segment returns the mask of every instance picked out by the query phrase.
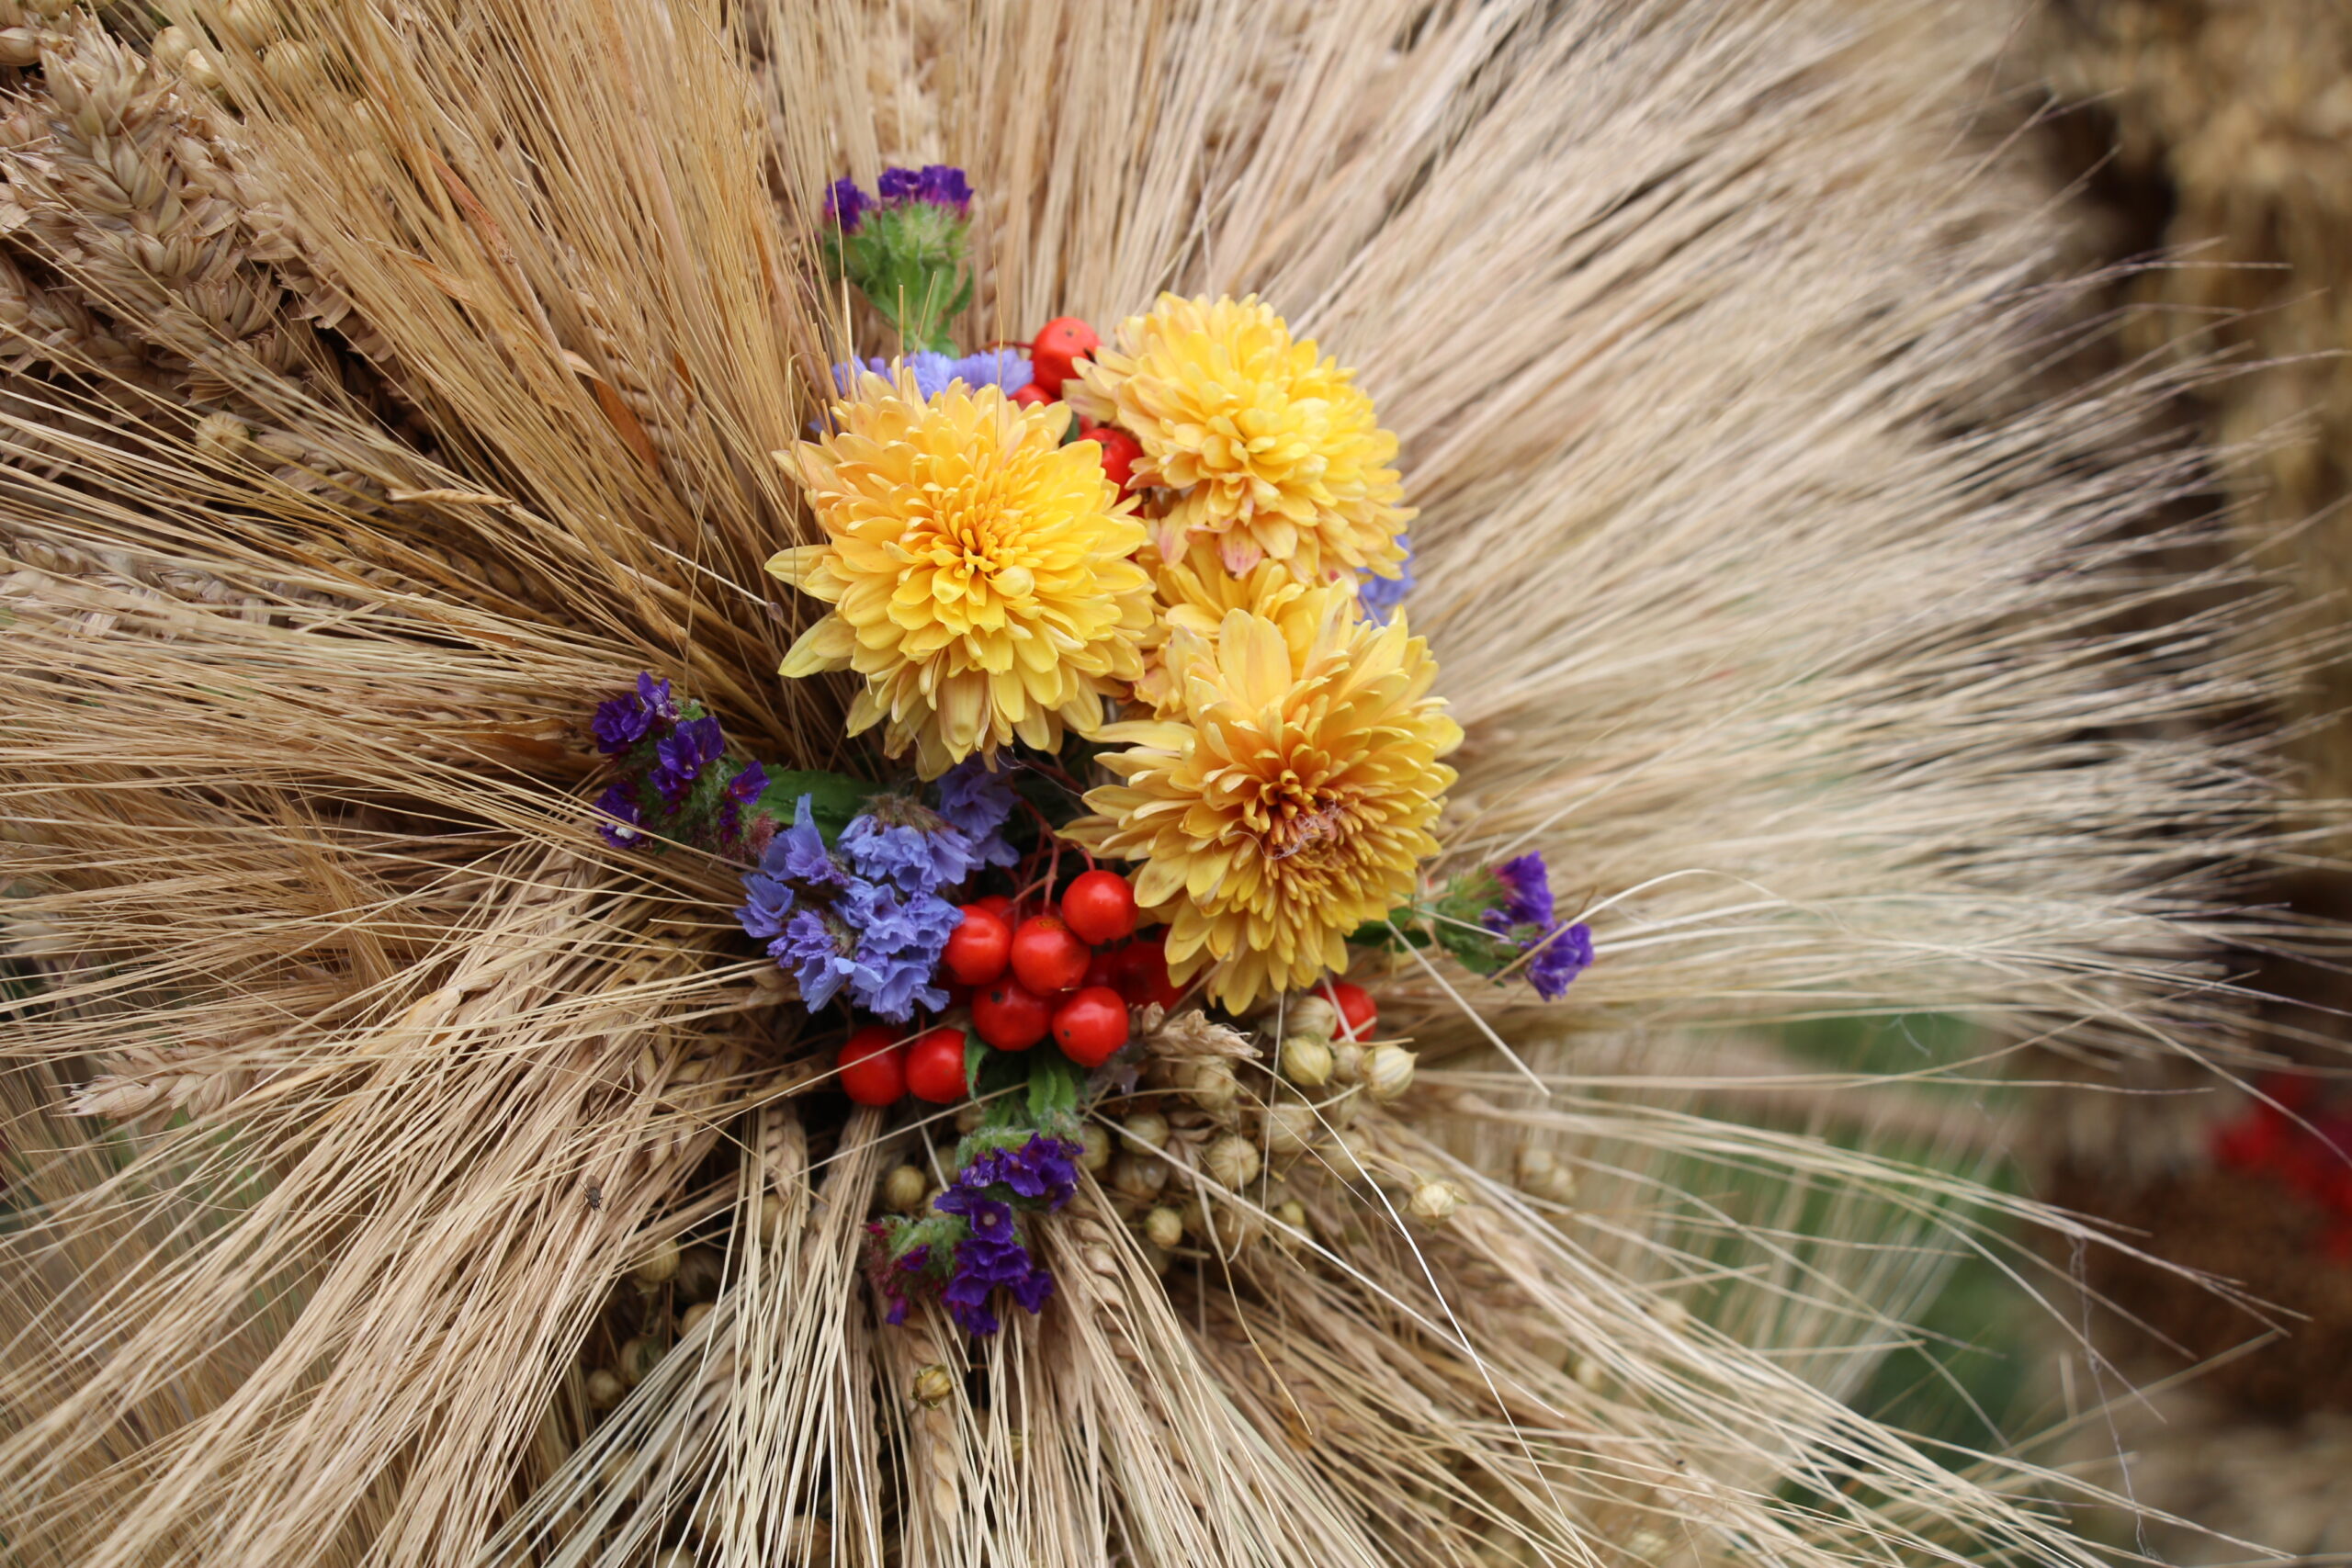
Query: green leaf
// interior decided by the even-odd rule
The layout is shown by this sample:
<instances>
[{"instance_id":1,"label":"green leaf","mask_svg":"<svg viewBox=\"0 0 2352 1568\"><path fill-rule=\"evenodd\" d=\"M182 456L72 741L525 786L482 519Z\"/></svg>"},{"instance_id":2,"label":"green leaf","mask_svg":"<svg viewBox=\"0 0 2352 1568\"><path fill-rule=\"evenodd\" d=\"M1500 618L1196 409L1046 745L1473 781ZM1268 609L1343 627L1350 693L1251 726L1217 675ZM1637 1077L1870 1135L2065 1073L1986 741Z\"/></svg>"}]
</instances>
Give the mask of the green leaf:
<instances>
[{"instance_id":1,"label":"green leaf","mask_svg":"<svg viewBox=\"0 0 2352 1568\"><path fill-rule=\"evenodd\" d=\"M1418 923L1406 923L1413 912L1408 909L1393 912L1386 922L1368 922L1355 929L1345 939L1350 944L1402 952L1409 948L1428 948L1431 940L1428 931Z\"/></svg>"},{"instance_id":2,"label":"green leaf","mask_svg":"<svg viewBox=\"0 0 2352 1568\"><path fill-rule=\"evenodd\" d=\"M1033 1048L1028 1080L1028 1109L1034 1122L1040 1130L1060 1132L1074 1129L1079 1122L1088 1074L1056 1050Z\"/></svg>"},{"instance_id":3,"label":"green leaf","mask_svg":"<svg viewBox=\"0 0 2352 1568\"><path fill-rule=\"evenodd\" d=\"M994 1100L985 1113L990 1122L1004 1120L1007 1109L1016 1120L1023 1108L1021 1095L1012 1092L1026 1085L1030 1069L1023 1055L990 1048L967 1028L966 1032L966 1069L968 1088L976 1097Z\"/></svg>"},{"instance_id":4,"label":"green leaf","mask_svg":"<svg viewBox=\"0 0 2352 1568\"><path fill-rule=\"evenodd\" d=\"M811 797L811 818L828 841L834 840L880 787L871 783L831 773L814 771L791 771L772 775L753 809L788 826L796 818L797 799L804 795Z\"/></svg>"},{"instance_id":5,"label":"green leaf","mask_svg":"<svg viewBox=\"0 0 2352 1568\"><path fill-rule=\"evenodd\" d=\"M967 1093L977 1095L980 1077L989 1048L968 1026L965 1032L963 1063Z\"/></svg>"},{"instance_id":6,"label":"green leaf","mask_svg":"<svg viewBox=\"0 0 2352 1568\"><path fill-rule=\"evenodd\" d=\"M1516 958L1519 951L1516 944L1482 931L1467 930L1458 926L1441 924L1436 930L1436 940L1441 946L1474 973L1490 976L1501 970Z\"/></svg>"}]
</instances>

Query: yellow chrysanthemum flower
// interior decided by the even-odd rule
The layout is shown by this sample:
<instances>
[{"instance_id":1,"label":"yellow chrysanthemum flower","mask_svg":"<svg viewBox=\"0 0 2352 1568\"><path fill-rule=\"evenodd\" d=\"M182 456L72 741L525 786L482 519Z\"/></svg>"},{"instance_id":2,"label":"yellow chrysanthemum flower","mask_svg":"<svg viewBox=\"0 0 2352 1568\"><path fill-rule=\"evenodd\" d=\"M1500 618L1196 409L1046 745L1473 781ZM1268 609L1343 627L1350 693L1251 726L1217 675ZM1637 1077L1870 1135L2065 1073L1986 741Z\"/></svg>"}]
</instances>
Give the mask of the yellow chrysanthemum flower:
<instances>
[{"instance_id":1,"label":"yellow chrysanthemum flower","mask_svg":"<svg viewBox=\"0 0 2352 1568\"><path fill-rule=\"evenodd\" d=\"M1136 483L1173 489L1178 494L1156 526L1162 556L1178 558L1190 536L1213 536L1228 571L1244 576L1266 558L1283 563L1302 581L1317 582L1346 570L1395 577L1403 554L1396 536L1415 513L1398 503L1403 492L1393 462L1398 441L1376 423L1372 400L1311 340L1294 340L1283 320L1256 299L1193 300L1164 294L1152 311L1120 324L1115 350L1106 344L1065 385L1065 398L1080 414L1132 432L1144 452L1133 469Z\"/></svg>"},{"instance_id":2,"label":"yellow chrysanthemum flower","mask_svg":"<svg viewBox=\"0 0 2352 1568\"><path fill-rule=\"evenodd\" d=\"M781 551L768 570L836 607L797 639L781 667L786 677L851 669L866 679L848 717L851 735L886 722L885 754L895 758L913 745L922 776L933 777L973 752L990 753L1017 738L1044 751L1058 747L1064 727L1091 735L1102 720L1102 699L1141 674L1140 645L1153 624L1149 578L1131 558L1148 540L1102 468L1093 442L1061 445L1068 412L1015 405L992 386L970 390L958 381L926 401L904 370L894 380L864 373L853 396L832 406L835 432L777 457L803 485L829 542Z\"/></svg>"},{"instance_id":3,"label":"yellow chrysanthemum flower","mask_svg":"<svg viewBox=\"0 0 2352 1568\"><path fill-rule=\"evenodd\" d=\"M1155 550L1146 550L1140 561L1153 575L1161 626L1148 648L1143 676L1136 684L1136 696L1164 716L1181 700L1181 682L1168 658L1170 631L1181 627L1205 640L1215 639L1227 613L1238 608L1277 624L1295 659L1303 658L1317 631L1323 600L1280 562L1267 558L1241 577L1225 570L1214 541L1194 540L1183 557L1172 562L1162 560Z\"/></svg>"},{"instance_id":4,"label":"yellow chrysanthemum flower","mask_svg":"<svg viewBox=\"0 0 2352 1568\"><path fill-rule=\"evenodd\" d=\"M1346 966L1345 935L1414 895L1418 863L1439 849L1430 830L1455 772L1437 760L1458 745L1462 732L1430 692L1437 670L1423 640L1410 637L1401 614L1386 627L1354 619L1352 598L1341 588L1309 590L1316 634L1295 652L1276 621L1238 608L1227 613L1212 641L1181 626L1171 631L1169 656L1182 674L1181 701L1169 717L1105 727L1101 739L1127 746L1099 760L1124 782L1088 793L1093 811L1065 832L1101 853L1145 862L1136 880L1137 902L1169 922L1170 973L1182 982L1211 965L1210 997L1233 1010Z\"/></svg>"}]
</instances>

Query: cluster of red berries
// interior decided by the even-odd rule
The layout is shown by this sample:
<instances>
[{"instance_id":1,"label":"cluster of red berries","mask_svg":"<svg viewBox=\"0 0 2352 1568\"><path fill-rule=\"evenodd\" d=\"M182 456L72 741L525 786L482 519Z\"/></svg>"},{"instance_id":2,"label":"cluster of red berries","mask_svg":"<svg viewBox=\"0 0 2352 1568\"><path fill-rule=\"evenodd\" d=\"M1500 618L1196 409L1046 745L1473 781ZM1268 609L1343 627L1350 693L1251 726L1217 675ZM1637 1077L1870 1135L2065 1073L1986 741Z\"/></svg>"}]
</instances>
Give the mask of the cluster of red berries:
<instances>
[{"instance_id":1,"label":"cluster of red berries","mask_svg":"<svg viewBox=\"0 0 2352 1568\"><path fill-rule=\"evenodd\" d=\"M1060 317L1046 324L1030 345L1033 381L1012 395L1012 400L1024 406L1041 406L1060 400L1065 383L1076 373L1076 362L1088 357L1102 345L1099 336L1088 323L1075 317ZM1103 471L1123 491L1132 489L1133 466L1144 454L1135 435L1118 427L1081 422L1076 439L1094 441L1101 448Z\"/></svg>"},{"instance_id":2,"label":"cluster of red berries","mask_svg":"<svg viewBox=\"0 0 2352 1568\"><path fill-rule=\"evenodd\" d=\"M2268 1075L2257 1084L2267 1099L2240 1118L2217 1129L2213 1141L2215 1157L2225 1168L2280 1181L2322 1207L2330 1215L2322 1244L2331 1258L2352 1263L2352 1110L2324 1102L2318 1080L2306 1075Z\"/></svg>"},{"instance_id":3,"label":"cluster of red berries","mask_svg":"<svg viewBox=\"0 0 2352 1568\"><path fill-rule=\"evenodd\" d=\"M1090 1070L1108 1060L1129 1038L1129 1006L1172 1005L1181 993L1170 979L1164 953L1164 929L1136 936L1136 907L1127 881L1099 868L1079 874L1065 889L1057 910L1023 915L1008 898L994 895L961 907L962 920L944 946L942 963L954 999L969 1003L972 1032L991 1047L1011 1052L1028 1051L1050 1033L1065 1057ZM854 1033L839 1055L841 1086L857 1103L885 1107L909 1093L935 1103L951 1103L965 1096L964 1028L949 1023L901 1043L888 1026L872 1025Z\"/></svg>"}]
</instances>

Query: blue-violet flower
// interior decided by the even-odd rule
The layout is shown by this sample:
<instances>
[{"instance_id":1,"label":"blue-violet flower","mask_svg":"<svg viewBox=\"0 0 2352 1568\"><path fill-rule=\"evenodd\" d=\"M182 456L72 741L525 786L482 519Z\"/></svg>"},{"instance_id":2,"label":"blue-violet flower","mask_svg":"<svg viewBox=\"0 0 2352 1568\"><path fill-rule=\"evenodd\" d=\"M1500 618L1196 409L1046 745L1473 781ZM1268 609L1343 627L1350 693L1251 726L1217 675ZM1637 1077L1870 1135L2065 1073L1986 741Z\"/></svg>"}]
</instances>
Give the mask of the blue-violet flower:
<instances>
[{"instance_id":1,"label":"blue-violet flower","mask_svg":"<svg viewBox=\"0 0 2352 1568\"><path fill-rule=\"evenodd\" d=\"M835 225L844 233L855 233L860 227L864 212L872 205L871 199L853 179L845 177L833 182L828 190L825 208L825 218L828 223Z\"/></svg>"},{"instance_id":2,"label":"blue-violet flower","mask_svg":"<svg viewBox=\"0 0 2352 1568\"><path fill-rule=\"evenodd\" d=\"M643 837L641 809L633 793L623 784L616 783L608 787L595 803L595 809L611 819L599 824L598 831L607 842L617 848L629 848Z\"/></svg>"},{"instance_id":3,"label":"blue-violet flower","mask_svg":"<svg viewBox=\"0 0 2352 1568\"><path fill-rule=\"evenodd\" d=\"M1410 539L1404 539L1406 555L1399 566L1399 576L1392 579L1366 573L1358 582L1359 604L1366 618L1382 625L1387 624L1393 613L1418 582L1412 569L1413 553Z\"/></svg>"},{"instance_id":4,"label":"blue-violet flower","mask_svg":"<svg viewBox=\"0 0 2352 1568\"><path fill-rule=\"evenodd\" d=\"M952 767L935 782L938 814L968 839L978 864L1010 867L1017 863L1019 855L1001 832L1017 801L1009 773L989 771L984 760L975 756Z\"/></svg>"},{"instance_id":5,"label":"blue-violet flower","mask_svg":"<svg viewBox=\"0 0 2352 1568\"><path fill-rule=\"evenodd\" d=\"M1547 1000L1555 1000L1565 994L1569 985L1593 962L1594 954L1589 926L1580 923L1565 926L1555 925L1532 945L1527 970L1528 978L1539 995Z\"/></svg>"},{"instance_id":6,"label":"blue-violet flower","mask_svg":"<svg viewBox=\"0 0 2352 1568\"><path fill-rule=\"evenodd\" d=\"M657 721L673 719L676 711L668 680L656 681L649 672L639 672L636 691L600 703L591 723L601 753L609 756L619 755L643 738Z\"/></svg>"}]
</instances>

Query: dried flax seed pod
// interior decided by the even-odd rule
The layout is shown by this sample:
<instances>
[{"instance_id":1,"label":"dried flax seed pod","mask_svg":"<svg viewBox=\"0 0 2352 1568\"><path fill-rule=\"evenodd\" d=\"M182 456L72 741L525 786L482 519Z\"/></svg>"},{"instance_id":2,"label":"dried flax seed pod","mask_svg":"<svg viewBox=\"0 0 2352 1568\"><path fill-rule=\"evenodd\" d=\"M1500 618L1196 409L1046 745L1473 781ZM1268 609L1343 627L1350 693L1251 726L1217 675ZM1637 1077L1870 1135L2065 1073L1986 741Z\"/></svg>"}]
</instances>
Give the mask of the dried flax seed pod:
<instances>
[{"instance_id":1,"label":"dried flax seed pod","mask_svg":"<svg viewBox=\"0 0 2352 1568\"><path fill-rule=\"evenodd\" d=\"M1415 1220L1431 1225L1442 1224L1452 1217L1463 1205L1465 1196L1462 1188L1452 1180L1437 1179L1419 1183L1411 1192L1408 1210Z\"/></svg>"},{"instance_id":2,"label":"dried flax seed pod","mask_svg":"<svg viewBox=\"0 0 2352 1568\"><path fill-rule=\"evenodd\" d=\"M884 1180L884 1202L886 1207L899 1213L913 1213L923 1207L929 1185L924 1173L914 1166L903 1164L893 1168Z\"/></svg>"},{"instance_id":3,"label":"dried flax seed pod","mask_svg":"<svg viewBox=\"0 0 2352 1568\"><path fill-rule=\"evenodd\" d=\"M1173 1208L1163 1205L1152 1208L1144 1218L1143 1234L1147 1241L1161 1249L1171 1249L1181 1244L1184 1232L1182 1218Z\"/></svg>"},{"instance_id":4,"label":"dried flax seed pod","mask_svg":"<svg viewBox=\"0 0 2352 1568\"><path fill-rule=\"evenodd\" d=\"M1320 1041L1328 1044L1339 1034L1341 1021L1338 1010L1326 997L1310 993L1289 998L1282 1012L1283 1028L1292 1037Z\"/></svg>"},{"instance_id":5,"label":"dried flax seed pod","mask_svg":"<svg viewBox=\"0 0 2352 1568\"><path fill-rule=\"evenodd\" d=\"M1167 1145L1170 1133L1170 1124L1166 1118L1153 1111L1142 1111L1125 1117L1122 1123L1122 1136L1130 1149L1139 1151L1159 1151Z\"/></svg>"},{"instance_id":6,"label":"dried flax seed pod","mask_svg":"<svg viewBox=\"0 0 2352 1568\"><path fill-rule=\"evenodd\" d=\"M1238 1084L1230 1061L1212 1057L1193 1063L1182 1082L1182 1092L1193 1104L1205 1111L1217 1111L1230 1107L1238 1096Z\"/></svg>"},{"instance_id":7,"label":"dried flax seed pod","mask_svg":"<svg viewBox=\"0 0 2352 1568\"><path fill-rule=\"evenodd\" d=\"M1382 1045L1370 1049L1363 1061L1363 1077L1366 1088L1375 1100L1386 1101L1398 1098L1409 1089L1413 1080L1417 1061L1415 1054L1400 1046Z\"/></svg>"},{"instance_id":8,"label":"dried flax seed pod","mask_svg":"<svg viewBox=\"0 0 2352 1568\"><path fill-rule=\"evenodd\" d=\"M1294 1100L1270 1108L1263 1118L1265 1146L1272 1155L1286 1157L1305 1153L1317 1145L1326 1135L1326 1129L1316 1108Z\"/></svg>"},{"instance_id":9,"label":"dried flax seed pod","mask_svg":"<svg viewBox=\"0 0 2352 1568\"><path fill-rule=\"evenodd\" d=\"M1256 1145L1248 1139L1238 1134L1228 1134L1209 1145L1204 1156L1204 1166L1210 1177L1227 1191L1240 1191L1258 1178L1262 1167L1261 1157Z\"/></svg>"},{"instance_id":10,"label":"dried flax seed pod","mask_svg":"<svg viewBox=\"0 0 2352 1568\"><path fill-rule=\"evenodd\" d=\"M1329 1038L1304 1034L1295 1034L1283 1043L1280 1058L1282 1074L1292 1083L1306 1089L1320 1088L1330 1081L1334 1069L1334 1053Z\"/></svg>"},{"instance_id":11,"label":"dried flax seed pod","mask_svg":"<svg viewBox=\"0 0 2352 1568\"><path fill-rule=\"evenodd\" d=\"M1165 1161L1155 1156L1120 1155L1114 1160L1112 1167L1112 1184L1122 1195L1139 1201L1148 1201L1156 1197L1167 1183L1169 1168Z\"/></svg>"},{"instance_id":12,"label":"dried flax seed pod","mask_svg":"<svg viewBox=\"0 0 2352 1568\"><path fill-rule=\"evenodd\" d=\"M1574 1172L1560 1162L1550 1149L1531 1145L1520 1149L1515 1164L1519 1186L1530 1195L1540 1200L1563 1205L1572 1203L1578 1190Z\"/></svg>"},{"instance_id":13,"label":"dried flax seed pod","mask_svg":"<svg viewBox=\"0 0 2352 1568\"><path fill-rule=\"evenodd\" d=\"M943 1363L931 1363L921 1368L916 1374L910 1391L910 1396L914 1403L927 1409L935 1409L945 1402L955 1392L954 1377Z\"/></svg>"}]
</instances>

